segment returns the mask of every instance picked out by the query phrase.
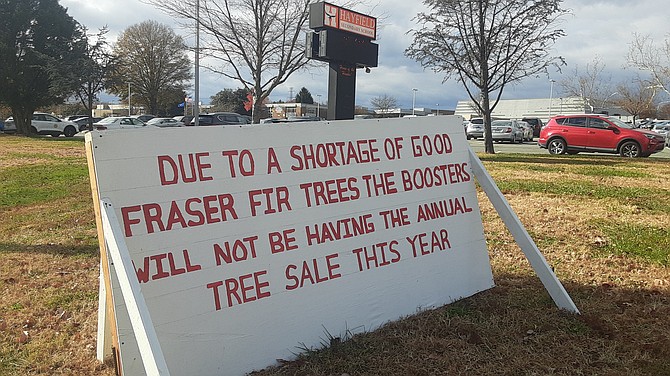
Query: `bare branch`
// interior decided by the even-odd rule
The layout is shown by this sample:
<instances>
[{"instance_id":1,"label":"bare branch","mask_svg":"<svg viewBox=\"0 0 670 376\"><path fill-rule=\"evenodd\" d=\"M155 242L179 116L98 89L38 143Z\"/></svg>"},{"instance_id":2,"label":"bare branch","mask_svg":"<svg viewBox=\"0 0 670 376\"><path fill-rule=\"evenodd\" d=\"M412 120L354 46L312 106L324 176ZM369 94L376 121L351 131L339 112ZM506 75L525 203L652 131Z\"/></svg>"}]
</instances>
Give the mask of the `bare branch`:
<instances>
[{"instance_id":1,"label":"bare branch","mask_svg":"<svg viewBox=\"0 0 670 376\"><path fill-rule=\"evenodd\" d=\"M415 19L420 27L409 32L414 36L414 44L405 50L406 55L420 62L422 66L444 75L443 81L453 77L463 84L468 94L485 118L486 132L490 136L491 113L497 105L506 85L546 71L549 66L559 66L564 64L562 57L552 57L549 53L554 42L565 33L556 26L560 18L568 12L560 7L562 0L463 0L423 0L430 12L418 14ZM491 137L487 137L486 152L494 152ZM493 94L494 101L489 100Z\"/></svg>"}]
</instances>

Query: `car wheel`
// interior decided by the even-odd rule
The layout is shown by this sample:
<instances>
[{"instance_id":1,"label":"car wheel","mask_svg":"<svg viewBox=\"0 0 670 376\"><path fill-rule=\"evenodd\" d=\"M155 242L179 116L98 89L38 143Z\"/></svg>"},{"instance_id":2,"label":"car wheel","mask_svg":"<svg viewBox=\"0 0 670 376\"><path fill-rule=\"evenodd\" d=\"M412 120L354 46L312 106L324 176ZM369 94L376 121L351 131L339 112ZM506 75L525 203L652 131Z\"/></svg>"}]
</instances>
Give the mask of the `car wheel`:
<instances>
[{"instance_id":1,"label":"car wheel","mask_svg":"<svg viewBox=\"0 0 670 376\"><path fill-rule=\"evenodd\" d=\"M567 150L567 146L564 140L563 140L559 138L553 138L548 144L548 149L551 155L552 154L557 154L555 155L565 154Z\"/></svg>"},{"instance_id":2,"label":"car wheel","mask_svg":"<svg viewBox=\"0 0 670 376\"><path fill-rule=\"evenodd\" d=\"M640 147L637 143L632 141L627 141L629 142L626 142L620 147L619 152L622 157L624 157L635 158L640 156Z\"/></svg>"},{"instance_id":3,"label":"car wheel","mask_svg":"<svg viewBox=\"0 0 670 376\"><path fill-rule=\"evenodd\" d=\"M38 131L36 127L35 126L31 126L31 130L34 135L38 135Z\"/></svg>"},{"instance_id":4,"label":"car wheel","mask_svg":"<svg viewBox=\"0 0 670 376\"><path fill-rule=\"evenodd\" d=\"M470 135L466 135L466 139L469 140L472 138Z\"/></svg>"},{"instance_id":5,"label":"car wheel","mask_svg":"<svg viewBox=\"0 0 670 376\"><path fill-rule=\"evenodd\" d=\"M65 137L72 137L77 133L76 129L72 126L67 126L64 130L63 134L64 132Z\"/></svg>"}]
</instances>

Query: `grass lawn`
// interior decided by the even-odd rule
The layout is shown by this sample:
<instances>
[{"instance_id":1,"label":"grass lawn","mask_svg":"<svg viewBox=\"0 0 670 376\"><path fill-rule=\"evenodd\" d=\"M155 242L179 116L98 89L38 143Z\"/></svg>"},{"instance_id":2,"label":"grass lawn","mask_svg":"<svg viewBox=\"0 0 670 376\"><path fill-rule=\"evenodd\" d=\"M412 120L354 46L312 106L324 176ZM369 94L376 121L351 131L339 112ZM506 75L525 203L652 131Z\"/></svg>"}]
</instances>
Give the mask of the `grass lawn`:
<instances>
[{"instance_id":1,"label":"grass lawn","mask_svg":"<svg viewBox=\"0 0 670 376\"><path fill-rule=\"evenodd\" d=\"M305 349L295 360L253 374L258 375L574 375L670 375L670 160L657 158L631 159L596 155L563 156L502 154L479 155L583 314L573 315L558 311L483 192L478 194L496 287L472 297L389 324L373 332L340 339L323 336L329 346L319 349ZM112 363L100 364L95 358L98 282L98 248L83 140L22 137L0 135L0 375L114 375Z\"/></svg>"}]
</instances>

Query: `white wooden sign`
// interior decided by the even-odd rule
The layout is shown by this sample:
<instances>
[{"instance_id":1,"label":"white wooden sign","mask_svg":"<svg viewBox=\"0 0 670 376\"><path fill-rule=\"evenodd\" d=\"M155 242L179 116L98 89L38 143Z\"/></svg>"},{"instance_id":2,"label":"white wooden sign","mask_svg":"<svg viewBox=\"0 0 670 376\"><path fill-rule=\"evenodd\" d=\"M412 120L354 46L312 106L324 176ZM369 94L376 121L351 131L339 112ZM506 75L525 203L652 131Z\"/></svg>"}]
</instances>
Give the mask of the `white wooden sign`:
<instances>
[{"instance_id":1,"label":"white wooden sign","mask_svg":"<svg viewBox=\"0 0 670 376\"><path fill-rule=\"evenodd\" d=\"M261 125L242 127L210 127L91 132L86 137L92 151L99 197L110 205L136 278L170 374L239 375L274 364L277 359L291 359L303 345L318 348L329 335L338 336L372 330L392 320L469 296L493 286L469 154L460 116ZM112 274L114 308L123 375L137 375L145 372L119 283ZM110 270L120 270L117 263Z\"/></svg>"}]
</instances>

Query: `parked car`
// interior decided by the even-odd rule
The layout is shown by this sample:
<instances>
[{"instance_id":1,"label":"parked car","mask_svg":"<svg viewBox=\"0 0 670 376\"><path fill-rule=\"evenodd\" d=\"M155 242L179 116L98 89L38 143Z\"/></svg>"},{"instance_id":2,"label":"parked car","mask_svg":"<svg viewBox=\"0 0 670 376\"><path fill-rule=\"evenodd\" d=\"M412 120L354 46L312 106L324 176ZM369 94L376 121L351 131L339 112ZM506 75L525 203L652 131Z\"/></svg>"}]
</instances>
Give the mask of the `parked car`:
<instances>
[{"instance_id":1,"label":"parked car","mask_svg":"<svg viewBox=\"0 0 670 376\"><path fill-rule=\"evenodd\" d=\"M31 124L32 129L35 134L45 135L49 135L53 137L57 137L63 134L67 137L71 137L78 133L78 127L76 123L69 121L64 121L50 114L36 112L33 114ZM5 126L4 133L15 133L17 129L13 117L9 117L5 122Z\"/></svg>"},{"instance_id":2,"label":"parked car","mask_svg":"<svg viewBox=\"0 0 670 376\"><path fill-rule=\"evenodd\" d=\"M667 121L663 122L659 122L655 123L652 129L652 131L656 132L663 135L666 139L670 136L670 121Z\"/></svg>"},{"instance_id":3,"label":"parked car","mask_svg":"<svg viewBox=\"0 0 670 376\"><path fill-rule=\"evenodd\" d=\"M649 129L653 127L654 123L654 121L649 119L644 119L637 122L636 125L637 128Z\"/></svg>"},{"instance_id":4,"label":"parked car","mask_svg":"<svg viewBox=\"0 0 670 376\"><path fill-rule=\"evenodd\" d=\"M70 121L77 122L75 121L81 118L88 117L88 115L80 114L78 115L71 115L64 118L63 120L68 121Z\"/></svg>"},{"instance_id":5,"label":"parked car","mask_svg":"<svg viewBox=\"0 0 670 376\"><path fill-rule=\"evenodd\" d=\"M145 123L148 125L151 125L159 127L181 127L185 125L180 121L176 119L172 118L158 118L158 117L152 119Z\"/></svg>"},{"instance_id":6,"label":"parked car","mask_svg":"<svg viewBox=\"0 0 670 376\"><path fill-rule=\"evenodd\" d=\"M140 120L145 123L152 119L156 117L156 116L148 114L144 114L140 115L133 115L129 116Z\"/></svg>"},{"instance_id":7,"label":"parked car","mask_svg":"<svg viewBox=\"0 0 670 376\"><path fill-rule=\"evenodd\" d=\"M512 143L523 143L523 130L521 126L518 121L514 120L496 120L491 123L492 140L497 142L508 141Z\"/></svg>"},{"instance_id":8,"label":"parked car","mask_svg":"<svg viewBox=\"0 0 670 376\"><path fill-rule=\"evenodd\" d=\"M222 113L199 114L199 126L222 125L243 125L250 124L247 119L243 116L236 113L220 112ZM192 119L190 125L195 125L195 119Z\"/></svg>"},{"instance_id":9,"label":"parked car","mask_svg":"<svg viewBox=\"0 0 670 376\"><path fill-rule=\"evenodd\" d=\"M320 121L324 120L317 116L291 116L287 118L287 122L301 122L316 121Z\"/></svg>"},{"instance_id":10,"label":"parked car","mask_svg":"<svg viewBox=\"0 0 670 376\"><path fill-rule=\"evenodd\" d=\"M521 120L527 123L532 127L533 131L533 137L539 137L540 132L542 128L544 125L543 121L539 118L535 117L523 117Z\"/></svg>"},{"instance_id":11,"label":"parked car","mask_svg":"<svg viewBox=\"0 0 670 376\"><path fill-rule=\"evenodd\" d=\"M483 118L474 118L467 122L466 129L466 137L468 140L472 138L476 139L484 137L484 123Z\"/></svg>"},{"instance_id":12,"label":"parked car","mask_svg":"<svg viewBox=\"0 0 670 376\"><path fill-rule=\"evenodd\" d=\"M523 141L533 141L533 127L528 123L524 121L518 121L518 123L522 129L523 131Z\"/></svg>"},{"instance_id":13,"label":"parked car","mask_svg":"<svg viewBox=\"0 0 670 376\"><path fill-rule=\"evenodd\" d=\"M93 124L93 128L99 130L126 129L142 128L148 126L143 122L136 117L120 116L115 117L108 117L101 120Z\"/></svg>"},{"instance_id":14,"label":"parked car","mask_svg":"<svg viewBox=\"0 0 670 376\"><path fill-rule=\"evenodd\" d=\"M78 126L79 131L81 132L86 130L88 126L89 118L88 116L85 116L74 121ZM92 123L96 123L104 118L98 117L93 117L92 119Z\"/></svg>"},{"instance_id":15,"label":"parked car","mask_svg":"<svg viewBox=\"0 0 670 376\"><path fill-rule=\"evenodd\" d=\"M261 119L260 122L261 124L274 123L283 123L287 122L287 119L281 118L274 118L270 117L270 118Z\"/></svg>"},{"instance_id":16,"label":"parked car","mask_svg":"<svg viewBox=\"0 0 670 376\"><path fill-rule=\"evenodd\" d=\"M666 147L670 147L670 120L666 120L668 121L663 121L655 122L652 129L651 130L664 136L665 138L665 145Z\"/></svg>"},{"instance_id":17,"label":"parked car","mask_svg":"<svg viewBox=\"0 0 670 376\"><path fill-rule=\"evenodd\" d=\"M580 152L597 152L619 154L624 157L646 157L664 149L665 137L653 131L638 129L616 118L603 115L589 114L554 116L542 130L537 144L543 148L547 148L551 154L576 154Z\"/></svg>"},{"instance_id":18,"label":"parked car","mask_svg":"<svg viewBox=\"0 0 670 376\"><path fill-rule=\"evenodd\" d=\"M189 115L186 115L182 116L176 116L172 118L179 121L184 125L191 125L190 123L193 118L194 117Z\"/></svg>"}]
</instances>

